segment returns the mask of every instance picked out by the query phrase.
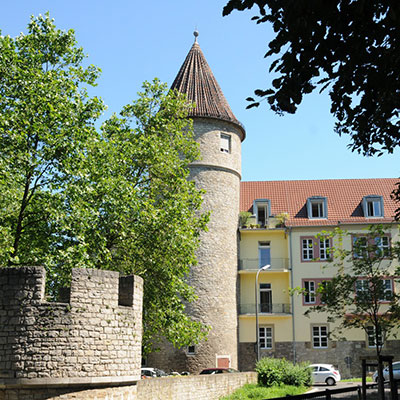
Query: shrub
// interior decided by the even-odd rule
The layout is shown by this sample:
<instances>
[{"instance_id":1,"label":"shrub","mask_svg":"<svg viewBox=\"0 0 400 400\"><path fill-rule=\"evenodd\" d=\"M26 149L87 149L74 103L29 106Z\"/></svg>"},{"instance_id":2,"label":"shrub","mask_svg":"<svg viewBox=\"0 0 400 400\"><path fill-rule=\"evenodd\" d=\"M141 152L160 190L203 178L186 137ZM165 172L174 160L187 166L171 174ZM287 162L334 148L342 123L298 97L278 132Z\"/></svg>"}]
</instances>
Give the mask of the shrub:
<instances>
[{"instance_id":1,"label":"shrub","mask_svg":"<svg viewBox=\"0 0 400 400\"><path fill-rule=\"evenodd\" d=\"M256 365L256 371L258 374L258 384L269 387L270 386L283 384L297 386L308 386L312 383L311 375L311 371L306 364L300 364L294 365L290 362L284 359L266 358L262 358Z\"/></svg>"},{"instance_id":2,"label":"shrub","mask_svg":"<svg viewBox=\"0 0 400 400\"><path fill-rule=\"evenodd\" d=\"M286 373L284 377L284 384L296 386L310 386L312 383L312 379L311 370L308 365L304 363L294 365L286 361L287 365Z\"/></svg>"}]
</instances>

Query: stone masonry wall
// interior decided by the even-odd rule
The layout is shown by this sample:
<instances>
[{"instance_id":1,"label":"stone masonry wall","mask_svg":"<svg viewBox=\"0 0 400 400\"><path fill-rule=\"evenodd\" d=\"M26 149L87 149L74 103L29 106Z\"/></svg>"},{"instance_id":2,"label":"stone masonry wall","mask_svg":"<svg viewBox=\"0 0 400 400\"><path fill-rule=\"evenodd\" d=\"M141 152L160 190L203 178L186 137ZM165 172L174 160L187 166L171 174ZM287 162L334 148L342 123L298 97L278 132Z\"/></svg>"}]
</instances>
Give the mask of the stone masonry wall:
<instances>
[{"instance_id":1,"label":"stone masonry wall","mask_svg":"<svg viewBox=\"0 0 400 400\"><path fill-rule=\"evenodd\" d=\"M321 363L333 364L338 368L343 378L361 377L362 371L361 357L375 357L375 349L366 347L366 341L338 341L330 340L328 348L324 349L316 349L312 347L310 342L296 342L296 362ZM239 344L239 369L245 371L254 369L256 356L254 349L255 343L243 343ZM276 342L273 350L261 350L261 357L265 357L284 358L290 361L294 361L293 348L292 342ZM400 341L396 340L387 340L383 350L383 355L393 355L395 360L400 359Z\"/></svg>"},{"instance_id":2,"label":"stone masonry wall","mask_svg":"<svg viewBox=\"0 0 400 400\"><path fill-rule=\"evenodd\" d=\"M253 372L241 373L191 376L168 378L155 378L138 381L136 385L90 388L82 386L59 388L34 388L29 390L23 389L12 389L5 391L0 389L0 400L104 400L108 399L129 400L217 400L224 396L229 395L237 389L248 383L257 383L257 375Z\"/></svg>"},{"instance_id":3,"label":"stone masonry wall","mask_svg":"<svg viewBox=\"0 0 400 400\"><path fill-rule=\"evenodd\" d=\"M117 272L88 269L73 269L69 303L53 303L44 300L45 272L43 267L24 267L22 268L0 268L0 387L10 385L51 384L60 384L131 381L140 378L142 325L142 299L143 281L138 276L120 277Z\"/></svg>"},{"instance_id":4,"label":"stone masonry wall","mask_svg":"<svg viewBox=\"0 0 400 400\"><path fill-rule=\"evenodd\" d=\"M237 345L238 325L237 316L238 242L237 238L239 209L239 192L241 168L241 146L242 130L235 124L211 118L194 118L195 139L200 145L201 159L190 165L190 174L189 179L194 181L197 188L204 190L202 210L211 212L207 232L201 232L200 244L197 254L198 264L192 267L188 280L199 299L187 306L188 315L210 327L208 340L196 345L195 354L187 354L186 349L176 350L169 346L162 346L163 351L149 356L147 361L149 366L170 370L198 373L204 368L217 366L218 362L230 363L230 367L237 368ZM220 133L230 134L231 144L229 153L221 152Z\"/></svg>"}]
</instances>

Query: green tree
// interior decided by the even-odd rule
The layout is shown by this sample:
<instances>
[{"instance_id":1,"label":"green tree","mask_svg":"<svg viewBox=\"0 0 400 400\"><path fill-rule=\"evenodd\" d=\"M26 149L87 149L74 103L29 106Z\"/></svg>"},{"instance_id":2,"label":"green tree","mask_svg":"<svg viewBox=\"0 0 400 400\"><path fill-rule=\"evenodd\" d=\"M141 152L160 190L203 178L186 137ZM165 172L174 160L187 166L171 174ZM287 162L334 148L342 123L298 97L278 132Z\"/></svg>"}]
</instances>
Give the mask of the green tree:
<instances>
[{"instance_id":1,"label":"green tree","mask_svg":"<svg viewBox=\"0 0 400 400\"><path fill-rule=\"evenodd\" d=\"M400 3L389 0L366 1L362 0L337 0L333 1L311 0L229 0L223 11L223 15L229 15L234 9L243 10L258 6L259 15L252 18L258 23L270 22L276 35L269 43L265 57L273 57L269 71L278 74L272 82L272 88L255 90L255 94L260 100L248 98L251 107L258 106L262 98L266 99L273 110L279 113L294 113L305 95L317 89L321 91L328 89L331 100L331 112L337 118L336 131L340 134L350 134L352 141L351 148L366 155L381 154L386 151L392 153L394 148L399 145L400 78L398 72L400 65Z\"/></svg>"},{"instance_id":2,"label":"green tree","mask_svg":"<svg viewBox=\"0 0 400 400\"><path fill-rule=\"evenodd\" d=\"M193 290L185 283L190 267L196 263L195 252L198 245L200 232L206 228L209 215L200 213L202 194L188 178L188 164L199 157L198 145L193 138L192 121L187 118L189 108L185 96L177 92L168 91L167 86L156 81L150 83L146 82L137 100L124 108L119 117L113 115L102 127L103 141L96 143L88 160L91 172L83 186L87 190L83 196L81 190L76 197L78 209L82 209L80 202L95 204L96 215L85 216L79 233L93 253L93 262L97 267L138 274L144 278L144 349L149 352L153 344L160 341L164 337L176 346L190 345L206 335L205 327L189 318L185 313L185 303L194 300Z\"/></svg>"},{"instance_id":3,"label":"green tree","mask_svg":"<svg viewBox=\"0 0 400 400\"><path fill-rule=\"evenodd\" d=\"M185 304L194 298L193 290L187 285L185 278L191 265L196 264L195 254L201 230L205 229L208 216L200 212L201 194L188 179L188 164L200 155L193 137L191 121L186 118L190 106L182 95L170 91L156 80L152 83L145 83L137 100L125 107L119 116L114 115L97 130L94 124L104 109L103 101L88 96L86 86L95 84L100 69L91 66L83 68L84 51L77 47L73 31L64 32L57 29L48 14L31 19L27 34L13 38L0 36L0 266L44 265L48 273L48 292L55 296L59 287L68 284L72 267L111 269L125 274L136 273L145 279L144 305L145 351L162 335L177 346L195 343L206 334L206 328L185 315Z\"/></svg>"},{"instance_id":4,"label":"green tree","mask_svg":"<svg viewBox=\"0 0 400 400\"><path fill-rule=\"evenodd\" d=\"M381 225L370 226L367 234L355 236L339 229L329 234L338 244L331 249L331 260L327 267L334 267L336 272L332 279L327 280L318 287L317 291L321 297L321 303L309 310L328 313L328 320L339 322L336 332L340 336L344 329L355 328L362 328L372 340L378 357L381 352L384 338L391 334L395 335L400 321L400 294L394 290L394 285L399 282L398 275L400 268L397 264L397 258L399 254L399 243L390 243L390 238ZM343 247L343 239L347 235L353 240L352 249L348 250ZM326 238L326 232L321 233ZM373 331L374 338L370 337Z\"/></svg>"},{"instance_id":5,"label":"green tree","mask_svg":"<svg viewBox=\"0 0 400 400\"><path fill-rule=\"evenodd\" d=\"M94 85L100 69L90 66L84 69L81 64L84 57L83 50L77 47L73 31L64 32L56 29L54 23L48 15L30 19L28 34L14 38L0 36L0 244L0 264L5 265L39 264L46 261L57 245L59 236L62 231L62 221L65 210L65 190L71 183L89 142L99 137L93 124L104 108L103 103L97 98L89 98L86 89L87 85Z\"/></svg>"}]
</instances>

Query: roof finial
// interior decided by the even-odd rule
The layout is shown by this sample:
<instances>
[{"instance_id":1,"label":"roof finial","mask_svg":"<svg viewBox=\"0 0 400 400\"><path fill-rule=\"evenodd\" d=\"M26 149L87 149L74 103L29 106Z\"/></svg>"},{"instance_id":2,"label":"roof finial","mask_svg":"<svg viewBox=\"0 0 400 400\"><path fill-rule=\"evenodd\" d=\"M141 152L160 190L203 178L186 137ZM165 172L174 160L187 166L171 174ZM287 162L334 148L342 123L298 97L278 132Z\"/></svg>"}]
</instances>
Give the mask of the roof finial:
<instances>
[{"instance_id":1,"label":"roof finial","mask_svg":"<svg viewBox=\"0 0 400 400\"><path fill-rule=\"evenodd\" d=\"M195 37L195 43L197 43L197 38L199 35L199 33L197 29L196 28L194 32L193 33L193 34Z\"/></svg>"}]
</instances>

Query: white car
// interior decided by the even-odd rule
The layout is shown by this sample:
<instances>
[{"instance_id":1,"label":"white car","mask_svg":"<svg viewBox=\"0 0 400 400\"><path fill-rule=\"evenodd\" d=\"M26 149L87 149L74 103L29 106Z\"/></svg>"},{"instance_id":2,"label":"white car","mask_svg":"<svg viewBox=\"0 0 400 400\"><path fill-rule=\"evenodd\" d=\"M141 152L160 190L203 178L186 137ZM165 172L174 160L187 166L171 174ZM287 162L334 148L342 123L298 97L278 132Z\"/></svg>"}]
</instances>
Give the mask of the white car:
<instances>
[{"instance_id":1,"label":"white car","mask_svg":"<svg viewBox=\"0 0 400 400\"><path fill-rule=\"evenodd\" d=\"M393 368L393 375L394 379L400 379L400 362L395 362L392 364ZM383 377L385 381L388 381L389 379L389 367L387 367L383 369ZM372 378L374 382L378 382L378 371L375 371Z\"/></svg>"},{"instance_id":2,"label":"white car","mask_svg":"<svg viewBox=\"0 0 400 400\"><path fill-rule=\"evenodd\" d=\"M339 371L331 364L313 364L309 366L311 368L313 381L315 383L325 383L329 386L334 385L341 380L341 376Z\"/></svg>"},{"instance_id":3,"label":"white car","mask_svg":"<svg viewBox=\"0 0 400 400\"><path fill-rule=\"evenodd\" d=\"M165 371L156 368L144 367L142 367L141 370L141 378L143 379L159 377L165 377L169 375L164 372Z\"/></svg>"}]
</instances>

